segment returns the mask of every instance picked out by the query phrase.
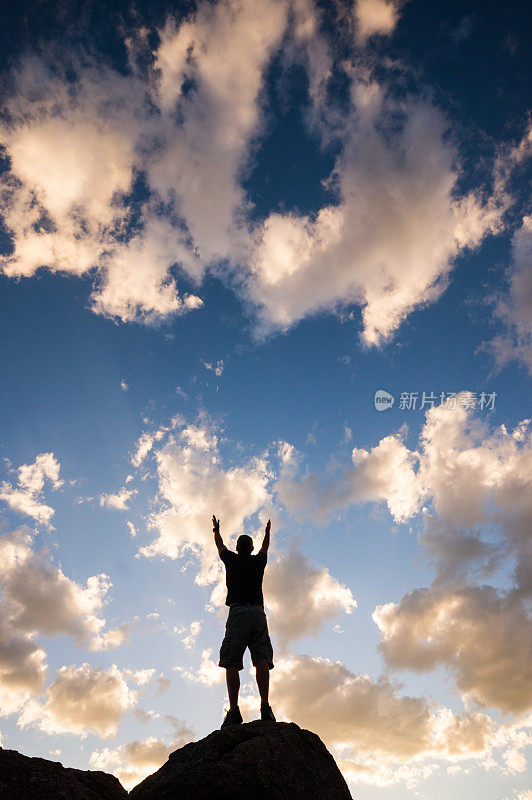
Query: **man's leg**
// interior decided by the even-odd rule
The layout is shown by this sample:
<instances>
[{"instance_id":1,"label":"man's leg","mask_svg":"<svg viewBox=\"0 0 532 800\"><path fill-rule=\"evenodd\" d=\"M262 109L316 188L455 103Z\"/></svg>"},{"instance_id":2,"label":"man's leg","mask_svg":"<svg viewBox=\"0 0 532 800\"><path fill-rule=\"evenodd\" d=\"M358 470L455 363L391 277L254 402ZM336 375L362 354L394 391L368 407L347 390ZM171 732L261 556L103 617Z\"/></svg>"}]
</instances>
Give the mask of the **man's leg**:
<instances>
[{"instance_id":1,"label":"man's leg","mask_svg":"<svg viewBox=\"0 0 532 800\"><path fill-rule=\"evenodd\" d=\"M268 664L264 661L260 661L256 666L256 679L261 701L261 704L268 704L269 686L269 669Z\"/></svg>"},{"instance_id":2,"label":"man's leg","mask_svg":"<svg viewBox=\"0 0 532 800\"><path fill-rule=\"evenodd\" d=\"M238 706L238 699L240 684L239 670L235 667L226 667L226 678L230 709L232 709Z\"/></svg>"}]
</instances>

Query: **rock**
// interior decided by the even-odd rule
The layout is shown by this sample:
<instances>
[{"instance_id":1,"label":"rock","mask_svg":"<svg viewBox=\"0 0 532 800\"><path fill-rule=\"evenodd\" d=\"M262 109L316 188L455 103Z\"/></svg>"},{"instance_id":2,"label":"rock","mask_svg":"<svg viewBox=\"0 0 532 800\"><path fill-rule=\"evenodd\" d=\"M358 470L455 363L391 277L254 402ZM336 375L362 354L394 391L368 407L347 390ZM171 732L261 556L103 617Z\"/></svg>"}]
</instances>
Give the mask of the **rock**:
<instances>
[{"instance_id":1,"label":"rock","mask_svg":"<svg viewBox=\"0 0 532 800\"><path fill-rule=\"evenodd\" d=\"M199 741L188 744L171 754L167 763L133 789L128 796L133 800L278 800L288 798L292 800L350 800L351 796L346 783L333 758L317 735L292 723L254 722L232 726L216 731Z\"/></svg>"},{"instance_id":2,"label":"rock","mask_svg":"<svg viewBox=\"0 0 532 800\"><path fill-rule=\"evenodd\" d=\"M25 756L14 750L6 750L0 747L0 800L124 800L128 795L116 777L100 771L86 771L63 767L61 763L40 758Z\"/></svg>"}]
</instances>

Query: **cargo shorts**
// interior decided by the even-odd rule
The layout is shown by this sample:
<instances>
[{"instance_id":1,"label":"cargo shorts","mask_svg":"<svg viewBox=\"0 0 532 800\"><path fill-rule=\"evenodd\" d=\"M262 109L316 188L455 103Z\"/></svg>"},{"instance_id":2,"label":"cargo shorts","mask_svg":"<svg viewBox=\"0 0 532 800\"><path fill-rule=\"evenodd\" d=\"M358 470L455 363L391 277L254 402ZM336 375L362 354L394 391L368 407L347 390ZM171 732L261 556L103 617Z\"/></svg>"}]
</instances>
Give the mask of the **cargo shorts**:
<instances>
[{"instance_id":1,"label":"cargo shorts","mask_svg":"<svg viewBox=\"0 0 532 800\"><path fill-rule=\"evenodd\" d=\"M236 605L230 607L226 625L225 635L220 650L219 667L235 667L239 670L243 670L243 656L247 646L250 650L252 662L254 666L264 660L268 665L269 669L273 669L273 650L268 631L266 615L263 608L257 605Z\"/></svg>"}]
</instances>

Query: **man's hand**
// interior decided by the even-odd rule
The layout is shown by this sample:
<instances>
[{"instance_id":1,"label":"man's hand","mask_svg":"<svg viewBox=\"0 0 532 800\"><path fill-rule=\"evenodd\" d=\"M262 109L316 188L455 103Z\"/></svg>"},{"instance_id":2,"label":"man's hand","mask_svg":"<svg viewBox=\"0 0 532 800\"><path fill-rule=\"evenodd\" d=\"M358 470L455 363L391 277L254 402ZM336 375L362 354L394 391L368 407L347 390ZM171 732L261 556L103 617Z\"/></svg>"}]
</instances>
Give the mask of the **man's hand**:
<instances>
[{"instance_id":1,"label":"man's hand","mask_svg":"<svg viewBox=\"0 0 532 800\"><path fill-rule=\"evenodd\" d=\"M217 520L213 514L212 520L213 526L214 540L217 547L219 554L225 547L220 532L219 528L220 524L220 519Z\"/></svg>"},{"instance_id":2,"label":"man's hand","mask_svg":"<svg viewBox=\"0 0 532 800\"><path fill-rule=\"evenodd\" d=\"M265 534L263 542L259 552L267 553L270 541L270 537L271 523L270 519L268 519L265 530Z\"/></svg>"}]
</instances>

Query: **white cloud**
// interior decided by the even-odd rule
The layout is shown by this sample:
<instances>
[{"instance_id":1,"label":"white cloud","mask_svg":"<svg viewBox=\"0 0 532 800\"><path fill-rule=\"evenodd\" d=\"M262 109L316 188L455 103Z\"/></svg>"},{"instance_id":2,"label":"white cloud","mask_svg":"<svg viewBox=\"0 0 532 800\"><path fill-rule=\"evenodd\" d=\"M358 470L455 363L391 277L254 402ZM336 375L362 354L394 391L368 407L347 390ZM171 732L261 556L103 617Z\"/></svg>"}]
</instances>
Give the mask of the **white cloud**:
<instances>
[{"instance_id":1,"label":"white cloud","mask_svg":"<svg viewBox=\"0 0 532 800\"><path fill-rule=\"evenodd\" d=\"M137 489L128 490L124 487L122 487L117 494L102 494L99 499L100 505L115 510L130 510L127 504L130 498L138 493Z\"/></svg>"},{"instance_id":2,"label":"white cloud","mask_svg":"<svg viewBox=\"0 0 532 800\"><path fill-rule=\"evenodd\" d=\"M319 519L351 503L385 499L396 521L405 521L416 516L423 503L424 532L418 539L435 560L436 576L433 587L410 592L399 602L378 606L373 617L381 630L381 649L389 668L428 671L439 665L446 666L463 697L508 713L521 713L532 705L531 630L524 602L532 590L530 535L532 516L530 476L532 472L532 440L527 419L509 431L503 425L491 431L486 418L465 407L464 396L458 395L455 407L436 406L427 412L417 451L408 449L398 436L386 437L370 451L353 449L354 468L347 467L339 477L324 483L314 474L299 479L293 472L278 483L279 495L290 511L303 511ZM502 593L491 587L467 584L474 575L485 575L506 561L514 562L514 589Z\"/></svg>"},{"instance_id":3,"label":"white cloud","mask_svg":"<svg viewBox=\"0 0 532 800\"><path fill-rule=\"evenodd\" d=\"M221 376L223 372L224 368L224 362L221 358L215 364L207 362L202 360L203 365L206 369L214 372L216 376Z\"/></svg>"},{"instance_id":4,"label":"white cloud","mask_svg":"<svg viewBox=\"0 0 532 800\"><path fill-rule=\"evenodd\" d=\"M516 773L523 772L526 768L526 758L523 752L514 748L510 748L504 752L502 757L510 773Z\"/></svg>"},{"instance_id":5,"label":"white cloud","mask_svg":"<svg viewBox=\"0 0 532 800\"><path fill-rule=\"evenodd\" d=\"M202 625L201 621L197 620L191 622L189 627L181 627L179 628L175 627L174 630L178 635L186 634L181 640L185 648L189 650L192 649L201 630Z\"/></svg>"},{"instance_id":6,"label":"white cloud","mask_svg":"<svg viewBox=\"0 0 532 800\"><path fill-rule=\"evenodd\" d=\"M222 0L214 5L205 1L181 23L170 17L159 35L153 66L138 69L132 56L129 75L68 55L63 73L34 56L25 56L12 74L13 95L8 97L0 137L11 164L0 185L0 202L15 251L2 262L6 276L33 276L40 267L81 276L94 270L97 278L92 296L93 311L120 319L153 322L203 306L197 294L179 294L175 266L198 288L207 270L213 268L257 309L259 333L286 328L318 310L336 311L355 304L362 307L364 342L370 346L389 339L411 310L434 301L444 289L454 258L466 247L476 247L488 233L500 230L502 212L512 200L506 189L509 156L499 159L495 195L483 204L477 193L454 197L459 174L457 153L446 137L449 122L425 99L394 100L387 87L356 66L350 75L352 102L345 119L327 105L327 82L334 58L321 31L320 12L307 0ZM299 60L308 75L312 107L308 115L325 139L341 141L343 148L328 182L332 200L314 216L273 213L254 227L249 221L250 204L241 183L247 163L263 129L262 88L269 63L282 46L285 66ZM358 0L354 10L358 41L392 31L397 21L399 4L382 0ZM143 174L149 197L136 209L129 202L138 174Z\"/></svg>"},{"instance_id":7,"label":"white cloud","mask_svg":"<svg viewBox=\"0 0 532 800\"><path fill-rule=\"evenodd\" d=\"M36 553L32 548L32 535L25 529L18 529L0 537L0 585L2 592L3 617L14 630L35 634L39 632L45 635L66 634L73 637L78 643L93 650L105 649L106 644L102 637L106 621L100 615L104 605L107 592L112 585L104 574L89 577L85 587L70 579L59 568L54 566L46 549Z\"/></svg>"},{"instance_id":8,"label":"white cloud","mask_svg":"<svg viewBox=\"0 0 532 800\"><path fill-rule=\"evenodd\" d=\"M420 500L420 493L415 468L419 454L409 451L404 444L400 435L391 435L382 439L376 447L369 451L355 447L352 452L352 466L345 468L339 477L326 481L321 480L316 474L310 473L298 479L293 471L279 480L276 486L279 498L289 511L302 513L322 523L334 513L354 503L377 502L386 502L390 512L397 521L403 521L418 511Z\"/></svg>"},{"instance_id":9,"label":"white cloud","mask_svg":"<svg viewBox=\"0 0 532 800\"><path fill-rule=\"evenodd\" d=\"M46 674L46 654L36 639L38 635L50 636L65 634L72 637L79 645L97 651L120 645L128 638L128 625L105 631L105 620L101 615L107 593L111 585L106 575L91 576L84 587L65 576L61 569L54 566L45 548L38 553L32 548L33 538L27 529L21 528L0 537L0 692L2 713L11 713L19 709L32 693L41 691Z\"/></svg>"},{"instance_id":10,"label":"white cloud","mask_svg":"<svg viewBox=\"0 0 532 800\"><path fill-rule=\"evenodd\" d=\"M411 776L401 774L400 770L424 759L444 759L452 761L484 755L494 744L494 723L486 714L470 712L455 714L448 709L431 704L424 699L400 695L385 678L375 680L366 675L355 675L340 663L304 655L293 655L277 663L271 674L273 702L279 715L315 732L331 747L344 755L340 765L345 772L353 769L356 764L366 772L365 780L380 784ZM383 781L382 767L388 774L388 779Z\"/></svg>"},{"instance_id":11,"label":"white cloud","mask_svg":"<svg viewBox=\"0 0 532 800\"><path fill-rule=\"evenodd\" d=\"M264 599L268 620L268 624L276 652L283 653L291 642L306 636L316 636L320 633L325 622L335 619L340 613L351 614L357 604L350 589L334 578L325 567L315 565L293 545L287 553L270 554L264 575L263 588ZM217 582L212 591L207 610L225 612L228 608L224 605L227 592L224 573L221 569L217 574Z\"/></svg>"},{"instance_id":12,"label":"white cloud","mask_svg":"<svg viewBox=\"0 0 532 800\"><path fill-rule=\"evenodd\" d=\"M389 668L410 669L420 672L430 671L440 664L449 668L464 699L472 698L482 705L499 708L503 713L520 713L532 707L532 624L520 599L513 594L500 593L491 587L485 586L444 591L432 588L414 590L403 597L399 603L390 603L376 607L373 617L381 632L380 649Z\"/></svg>"},{"instance_id":13,"label":"white cloud","mask_svg":"<svg viewBox=\"0 0 532 800\"><path fill-rule=\"evenodd\" d=\"M131 458L131 463L134 467L138 468L152 449L154 441L154 437L147 432L143 432L137 442L135 452Z\"/></svg>"},{"instance_id":14,"label":"white cloud","mask_svg":"<svg viewBox=\"0 0 532 800\"><path fill-rule=\"evenodd\" d=\"M8 715L20 710L31 693L40 691L43 687L46 675L46 653L37 643L32 633L17 630L10 626L8 620L2 616L0 620L0 708L3 715Z\"/></svg>"},{"instance_id":15,"label":"white cloud","mask_svg":"<svg viewBox=\"0 0 532 800\"><path fill-rule=\"evenodd\" d=\"M186 670L180 666L172 668L176 671L180 672L184 678L196 682L209 686L220 684L225 682L225 671L212 659L213 649L210 647L203 650L201 656L201 662L199 668L190 670Z\"/></svg>"},{"instance_id":16,"label":"white cloud","mask_svg":"<svg viewBox=\"0 0 532 800\"><path fill-rule=\"evenodd\" d=\"M150 557L159 554L172 558L179 557L189 550L198 555L202 563L202 574L197 580L209 582L215 580L220 567L219 561L212 537L212 513L222 520L222 533L226 543L241 530L246 520L261 509L268 500L267 486L269 477L265 459L252 458L242 465L225 469L222 464L219 449L218 436L206 422L198 425L185 425L177 432L168 436L167 440L155 453L159 483L159 497L162 508L150 517L150 527L157 531L157 538L138 552Z\"/></svg>"},{"instance_id":17,"label":"white cloud","mask_svg":"<svg viewBox=\"0 0 532 800\"><path fill-rule=\"evenodd\" d=\"M398 9L397 4L391 0L357 0L354 9L354 15L356 22L356 36L357 42L363 44L372 36L378 34L383 35L390 34L394 29L398 20Z\"/></svg>"},{"instance_id":18,"label":"white cloud","mask_svg":"<svg viewBox=\"0 0 532 800\"><path fill-rule=\"evenodd\" d=\"M444 290L454 257L466 247L476 247L487 233L499 230L503 203L493 199L483 205L473 193L456 201L453 192L457 181L456 154L444 137L448 124L442 114L421 98L397 102L376 80L363 80L358 72L351 80L351 107L343 132L344 147L329 181L340 201L323 207L315 216L273 213L256 229L256 245L251 258L251 277L248 283L249 298L258 305L263 331L287 328L305 316L323 310L333 312L354 304L362 306L363 342L375 346L390 338L412 309L434 302ZM403 120L400 130L389 123L394 114Z\"/></svg>"},{"instance_id":19,"label":"white cloud","mask_svg":"<svg viewBox=\"0 0 532 800\"><path fill-rule=\"evenodd\" d=\"M116 776L127 790L131 789L146 777L154 772L166 762L171 752L183 746L194 738L194 731L182 722L176 727L174 738L169 742L152 736L142 740L135 740L113 749L106 748L100 751L92 751L90 758L91 768L110 772Z\"/></svg>"},{"instance_id":20,"label":"white cloud","mask_svg":"<svg viewBox=\"0 0 532 800\"><path fill-rule=\"evenodd\" d=\"M532 375L532 216L525 216L521 227L515 233L512 241L513 267L510 273L508 295L500 299L496 311L505 324L506 332L494 338L491 344L497 363L501 366L513 360L523 363Z\"/></svg>"},{"instance_id":21,"label":"white cloud","mask_svg":"<svg viewBox=\"0 0 532 800\"><path fill-rule=\"evenodd\" d=\"M190 253L187 266L190 272L201 272L201 265L238 251L238 239L242 237L235 222L246 202L238 178L239 171L248 157L251 138L258 132L261 118L258 96L262 85L264 70L280 42L287 22L288 7L287 3L265 0L238 2L229 0L214 5L200 4L197 14L178 26L171 19L162 33L155 66L160 70L159 101L163 113L179 112L183 117L183 123L161 154L148 164L148 181L164 200L175 200L194 243L195 257ZM193 81L197 89L184 95L182 89L185 81Z\"/></svg>"},{"instance_id":22,"label":"white cloud","mask_svg":"<svg viewBox=\"0 0 532 800\"><path fill-rule=\"evenodd\" d=\"M3 176L0 193L5 222L15 249L4 261L4 272L12 277L33 275L40 267L80 275L95 269L98 277L92 296L93 311L123 320L142 319L149 322L200 307L203 301L195 294L180 296L172 268L176 263L197 283L208 264L229 254L238 239L238 219L247 203L238 179L249 154L250 143L261 123L259 97L265 68L281 40L287 21L288 3L271 0L223 0L215 5L204 3L180 25L170 16L160 34L153 67L137 69L133 58L129 75L123 75L86 57L83 64L71 54L66 54L64 72L33 55L22 58L12 75L13 95L7 99L0 139L10 160L10 171ZM138 172L143 171L150 194L132 228L133 207L128 197Z\"/></svg>"},{"instance_id":23,"label":"white cloud","mask_svg":"<svg viewBox=\"0 0 532 800\"><path fill-rule=\"evenodd\" d=\"M139 669L135 671L126 670L122 671L125 678L133 680L137 685L142 686L150 684L153 680L155 673L155 668L145 668L143 669Z\"/></svg>"},{"instance_id":24,"label":"white cloud","mask_svg":"<svg viewBox=\"0 0 532 800\"><path fill-rule=\"evenodd\" d=\"M39 523L48 525L54 513L54 509L42 502L42 495L45 481L49 481L52 489L56 490L64 484L59 478L60 465L52 452L38 454L33 464L23 464L18 469L18 480L16 488L6 481L1 484L0 499L5 501L14 511L31 517Z\"/></svg>"},{"instance_id":25,"label":"white cloud","mask_svg":"<svg viewBox=\"0 0 532 800\"><path fill-rule=\"evenodd\" d=\"M264 575L264 594L268 615L268 624L281 648L286 647L287 643L307 635L317 635L325 621L333 619L341 612L350 614L357 605L349 588L338 582L325 567L316 567L301 553L293 547L287 554L270 560Z\"/></svg>"},{"instance_id":26,"label":"white cloud","mask_svg":"<svg viewBox=\"0 0 532 800\"><path fill-rule=\"evenodd\" d=\"M352 454L353 466L344 467L339 476L331 478L308 473L301 477L293 465L289 473L282 474L276 486L279 498L290 512L304 514L321 522L353 503L386 502L391 514L397 522L404 522L414 517L425 506L426 536L421 539L439 559L438 569L449 578L465 563L463 559L493 562L497 554L509 556L516 559L515 578L522 594L532 591L529 530L532 523L531 479L532 471L532 437L529 420L524 420L511 431L503 425L491 431L486 418L466 407L464 394L458 393L455 407L436 406L427 412L417 449L410 449L403 443L401 433L385 437L370 451L354 447ZM503 541L500 547L483 542L480 528L493 525Z\"/></svg>"},{"instance_id":27,"label":"white cloud","mask_svg":"<svg viewBox=\"0 0 532 800\"><path fill-rule=\"evenodd\" d=\"M160 427L151 433L147 432L143 432L136 443L135 451L130 460L132 465L136 468L140 467L156 443L161 441L167 432L183 424L183 420L180 415L175 415L170 421L169 425Z\"/></svg>"},{"instance_id":28,"label":"white cloud","mask_svg":"<svg viewBox=\"0 0 532 800\"><path fill-rule=\"evenodd\" d=\"M96 668L85 663L80 666L64 666L59 669L55 680L46 690L46 699L42 702L32 699L27 702L19 719L19 726L35 725L48 734L69 733L84 737L89 733L93 733L103 738L111 738L116 735L121 719L127 710L135 705L137 697L135 692L129 689L123 673L113 664L109 669Z\"/></svg>"}]
</instances>

